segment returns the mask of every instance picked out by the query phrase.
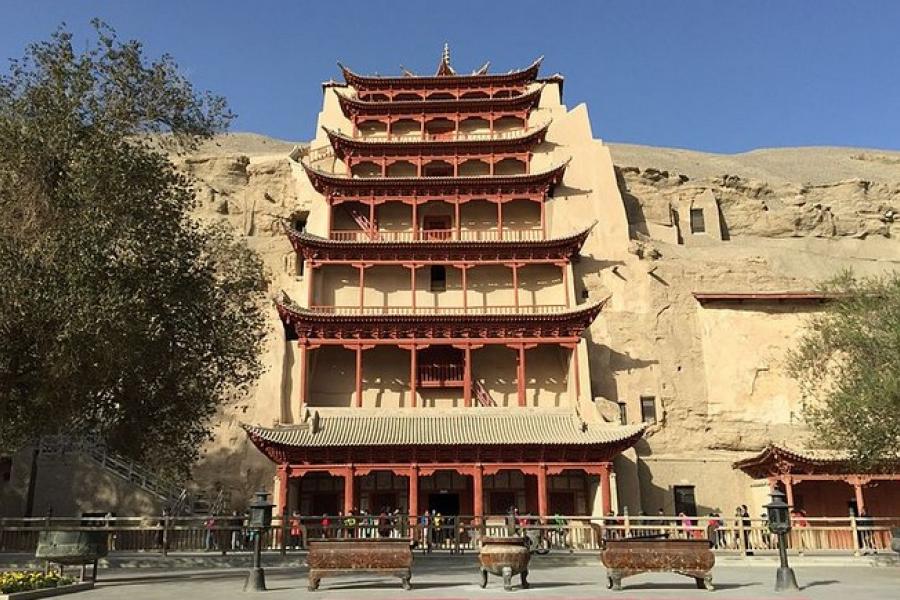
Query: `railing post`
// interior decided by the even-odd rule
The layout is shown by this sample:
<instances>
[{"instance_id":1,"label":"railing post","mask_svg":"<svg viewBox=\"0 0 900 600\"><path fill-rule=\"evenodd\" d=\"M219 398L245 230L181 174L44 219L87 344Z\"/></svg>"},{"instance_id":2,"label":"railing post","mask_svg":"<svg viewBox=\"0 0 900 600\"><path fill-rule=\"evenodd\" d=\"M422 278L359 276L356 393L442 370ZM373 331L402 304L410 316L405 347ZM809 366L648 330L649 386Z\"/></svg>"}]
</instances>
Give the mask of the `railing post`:
<instances>
[{"instance_id":1,"label":"railing post","mask_svg":"<svg viewBox=\"0 0 900 600\"><path fill-rule=\"evenodd\" d=\"M162 524L163 529L162 532L161 541L162 547L161 552L163 557L166 557L168 552L169 519L168 515L164 513L163 515Z\"/></svg>"},{"instance_id":2,"label":"railing post","mask_svg":"<svg viewBox=\"0 0 900 600\"><path fill-rule=\"evenodd\" d=\"M860 555L859 533L857 520L856 515L851 513L849 517L850 521L853 548L855 557Z\"/></svg>"}]
</instances>

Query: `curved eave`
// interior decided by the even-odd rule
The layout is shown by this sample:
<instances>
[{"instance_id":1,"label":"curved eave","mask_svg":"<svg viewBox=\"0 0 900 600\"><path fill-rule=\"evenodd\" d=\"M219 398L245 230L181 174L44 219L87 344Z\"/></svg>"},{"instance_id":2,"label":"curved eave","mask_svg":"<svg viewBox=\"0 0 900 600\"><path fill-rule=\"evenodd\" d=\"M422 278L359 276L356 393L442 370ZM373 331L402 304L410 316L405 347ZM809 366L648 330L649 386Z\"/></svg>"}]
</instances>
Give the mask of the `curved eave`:
<instances>
[{"instance_id":1,"label":"curved eave","mask_svg":"<svg viewBox=\"0 0 900 600\"><path fill-rule=\"evenodd\" d=\"M454 323L548 323L581 320L586 327L597 318L607 299L600 300L571 309L547 313L533 313L481 314L473 312L462 314L398 314L382 315L360 314L339 314L314 311L294 304L285 298L281 301L276 301L276 307L285 325L301 321L326 323L384 323L413 324L420 323L427 324Z\"/></svg>"},{"instance_id":2,"label":"curved eave","mask_svg":"<svg viewBox=\"0 0 900 600\"><path fill-rule=\"evenodd\" d=\"M323 194L327 188L342 189L353 188L383 189L418 188L425 186L483 186L522 185L547 183L552 185L560 181L571 159L569 159L545 172L517 175L496 175L441 177L389 177L355 178L323 172L302 161L301 163L315 190Z\"/></svg>"},{"instance_id":3,"label":"curved eave","mask_svg":"<svg viewBox=\"0 0 900 600\"><path fill-rule=\"evenodd\" d=\"M444 111L464 113L481 112L488 110L501 111L499 110L531 109L536 108L545 84L542 85L529 92L516 96L500 98L478 98L422 100L382 101L365 101L350 97L335 88L335 93L338 97L343 113L349 118L354 112L361 114L369 114L428 113L434 111Z\"/></svg>"},{"instance_id":4,"label":"curved eave","mask_svg":"<svg viewBox=\"0 0 900 600\"><path fill-rule=\"evenodd\" d=\"M392 250L400 252L406 251L413 253L439 249L446 250L485 249L497 250L502 249L568 249L570 256L578 253L596 223L595 220L590 226L569 235L541 240L527 240L523 241L507 240L485 241L449 240L394 241L373 240L369 241L353 241L333 240L297 230L290 226L285 229L293 247L299 252L305 249L327 253L332 250L350 253L357 251L361 257L375 250Z\"/></svg>"},{"instance_id":5,"label":"curved eave","mask_svg":"<svg viewBox=\"0 0 900 600\"><path fill-rule=\"evenodd\" d=\"M521 135L489 139L418 140L408 140L364 139L351 137L341 132L322 127L339 157L343 157L343 149L347 149L370 151L376 149L394 150L407 149L434 148L444 152L451 152L456 148L480 147L489 148L501 148L521 144L538 144L543 142L551 122L547 122L541 126L525 132Z\"/></svg>"},{"instance_id":6,"label":"curved eave","mask_svg":"<svg viewBox=\"0 0 900 600\"><path fill-rule=\"evenodd\" d=\"M338 61L338 65L347 84L358 88L369 89L431 87L479 87L499 83L531 82L536 79L544 57L542 55L530 65L522 69L511 71L507 73L460 75L422 76L373 76L358 74Z\"/></svg>"}]
</instances>

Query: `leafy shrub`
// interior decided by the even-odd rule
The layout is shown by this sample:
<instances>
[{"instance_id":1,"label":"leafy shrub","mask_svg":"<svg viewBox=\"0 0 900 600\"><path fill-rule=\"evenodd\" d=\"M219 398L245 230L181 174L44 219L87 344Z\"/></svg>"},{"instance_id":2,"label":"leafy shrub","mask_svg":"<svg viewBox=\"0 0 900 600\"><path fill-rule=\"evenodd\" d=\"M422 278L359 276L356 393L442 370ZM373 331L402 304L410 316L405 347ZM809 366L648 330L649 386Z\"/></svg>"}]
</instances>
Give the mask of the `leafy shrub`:
<instances>
[{"instance_id":1,"label":"leafy shrub","mask_svg":"<svg viewBox=\"0 0 900 600\"><path fill-rule=\"evenodd\" d=\"M74 583L73 579L61 575L53 572L46 574L36 571L12 571L0 573L0 593L11 593L46 588L58 587Z\"/></svg>"}]
</instances>

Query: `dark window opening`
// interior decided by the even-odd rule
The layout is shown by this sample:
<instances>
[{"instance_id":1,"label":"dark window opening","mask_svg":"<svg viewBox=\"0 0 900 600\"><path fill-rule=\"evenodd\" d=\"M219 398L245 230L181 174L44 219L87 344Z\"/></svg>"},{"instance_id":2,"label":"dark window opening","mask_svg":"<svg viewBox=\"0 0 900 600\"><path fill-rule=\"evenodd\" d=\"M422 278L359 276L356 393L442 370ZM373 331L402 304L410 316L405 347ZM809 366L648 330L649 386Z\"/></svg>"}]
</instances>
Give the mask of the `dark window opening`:
<instances>
[{"instance_id":1,"label":"dark window opening","mask_svg":"<svg viewBox=\"0 0 900 600\"><path fill-rule=\"evenodd\" d=\"M431 275L430 290L433 292L441 292L446 291L446 267L442 265L433 265L431 268Z\"/></svg>"},{"instance_id":2,"label":"dark window opening","mask_svg":"<svg viewBox=\"0 0 900 600\"><path fill-rule=\"evenodd\" d=\"M620 423L624 425L627 424L627 408L625 402L618 402L619 411L619 415Z\"/></svg>"},{"instance_id":3,"label":"dark window opening","mask_svg":"<svg viewBox=\"0 0 900 600\"><path fill-rule=\"evenodd\" d=\"M697 233L705 233L705 222L703 209L697 208L690 208L690 218L691 232L696 234Z\"/></svg>"},{"instance_id":4,"label":"dark window opening","mask_svg":"<svg viewBox=\"0 0 900 600\"><path fill-rule=\"evenodd\" d=\"M657 415L656 410L655 397L643 396L640 398L641 408L641 418L644 423L653 424L657 423Z\"/></svg>"},{"instance_id":5,"label":"dark window opening","mask_svg":"<svg viewBox=\"0 0 900 600\"><path fill-rule=\"evenodd\" d=\"M300 211L291 216L290 223L291 228L299 232L304 232L306 229L309 212L307 211ZM296 275L303 276L304 274L305 260L300 256L296 256Z\"/></svg>"},{"instance_id":6,"label":"dark window opening","mask_svg":"<svg viewBox=\"0 0 900 600\"><path fill-rule=\"evenodd\" d=\"M695 497L695 488L691 485L684 485L682 486L674 486L673 489L675 514L684 514L688 516L697 516L697 509Z\"/></svg>"},{"instance_id":7,"label":"dark window opening","mask_svg":"<svg viewBox=\"0 0 900 600\"><path fill-rule=\"evenodd\" d=\"M12 470L12 457L0 457L0 482L8 482L11 480Z\"/></svg>"}]
</instances>

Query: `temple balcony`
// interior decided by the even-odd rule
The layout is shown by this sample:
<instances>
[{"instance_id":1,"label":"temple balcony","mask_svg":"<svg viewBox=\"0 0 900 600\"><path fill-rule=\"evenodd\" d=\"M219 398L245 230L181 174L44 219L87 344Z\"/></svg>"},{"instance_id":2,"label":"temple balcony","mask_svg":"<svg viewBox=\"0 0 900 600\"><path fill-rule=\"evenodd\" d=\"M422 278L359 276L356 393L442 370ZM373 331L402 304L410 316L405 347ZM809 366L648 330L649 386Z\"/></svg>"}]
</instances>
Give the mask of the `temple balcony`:
<instances>
[{"instance_id":1,"label":"temple balcony","mask_svg":"<svg viewBox=\"0 0 900 600\"><path fill-rule=\"evenodd\" d=\"M544 232L542 227L531 227L519 229L512 228L496 229L483 229L461 230L437 228L414 231L410 230L402 231L368 231L357 228L344 230L332 230L330 239L337 241L362 242L440 242L453 241L476 242L513 241L535 241L544 239Z\"/></svg>"},{"instance_id":2,"label":"temple balcony","mask_svg":"<svg viewBox=\"0 0 900 600\"><path fill-rule=\"evenodd\" d=\"M542 172L478 174L451 174L420 175L416 165L404 172L385 177L355 177L333 173L311 166L307 160L301 163L315 190L323 195L331 207L349 203L364 204L369 210L369 220L379 204L395 205L408 204L414 208L432 202L444 202L456 206L476 201L485 201L489 198L488 204L503 204L517 200L529 200L542 203L561 181L570 161L566 160Z\"/></svg>"},{"instance_id":3,"label":"temple balcony","mask_svg":"<svg viewBox=\"0 0 900 600\"><path fill-rule=\"evenodd\" d=\"M318 313L336 315L379 316L400 315L524 315L551 314L562 312L568 308L565 304L531 304L529 305L490 305L468 306L405 306L401 305L379 306L361 306L355 305L333 306L317 305L307 308L313 313Z\"/></svg>"},{"instance_id":4,"label":"temple balcony","mask_svg":"<svg viewBox=\"0 0 900 600\"><path fill-rule=\"evenodd\" d=\"M470 117L459 121L434 119L425 121L388 119L387 121L373 120L359 123L353 135L325 128L331 145L310 150L309 157L312 161L318 160L330 148L336 150L339 158L343 158L351 152L363 155L376 152L387 153L408 151L412 148L420 148L436 152L452 153L469 152L473 148L489 148L494 152L522 145L530 147L543 141L550 123L550 119L534 124L526 124L515 118L505 117L494 119L485 119L478 117Z\"/></svg>"},{"instance_id":5,"label":"temple balcony","mask_svg":"<svg viewBox=\"0 0 900 600\"><path fill-rule=\"evenodd\" d=\"M533 261L567 262L579 252L593 227L593 223L584 229L557 236L547 237L542 227L495 229L438 229L395 231L362 230L358 228L350 230L333 230L329 239L291 228L287 228L287 235L298 255L312 268L322 264L357 263L369 263L405 265L409 264L465 262L480 263L487 261Z\"/></svg>"}]
</instances>

